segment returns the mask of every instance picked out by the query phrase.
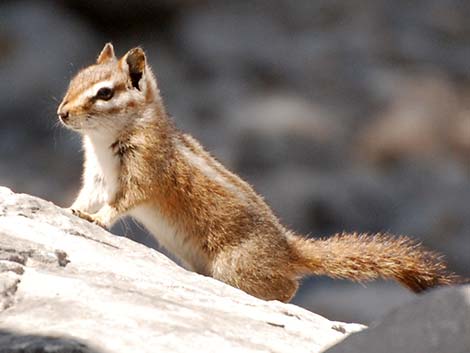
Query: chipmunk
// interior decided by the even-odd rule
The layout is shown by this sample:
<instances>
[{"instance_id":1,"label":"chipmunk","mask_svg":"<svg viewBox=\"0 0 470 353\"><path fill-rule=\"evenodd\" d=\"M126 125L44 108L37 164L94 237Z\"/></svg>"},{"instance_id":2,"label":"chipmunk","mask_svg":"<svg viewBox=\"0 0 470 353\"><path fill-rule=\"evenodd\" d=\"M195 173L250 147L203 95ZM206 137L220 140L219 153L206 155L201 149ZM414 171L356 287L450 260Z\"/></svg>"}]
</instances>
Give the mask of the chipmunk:
<instances>
[{"instance_id":1,"label":"chipmunk","mask_svg":"<svg viewBox=\"0 0 470 353\"><path fill-rule=\"evenodd\" d=\"M179 258L188 269L217 279L262 299L288 302L296 293L301 277L308 275L320 275L362 282L378 278L393 279L417 293L431 287L456 283L460 278L446 270L446 266L439 255L422 247L406 237L396 237L384 234L339 234L323 239L307 239L284 227L269 207L250 185L228 170L208 153L193 137L178 130L166 112L155 77L141 48L132 49L119 59L115 55L112 43L107 43L94 64L80 71L71 81L66 94L58 109L58 117L65 126L82 134L85 157L82 189L70 208L78 216L107 228L123 215L130 215L145 226L156 238L160 244Z\"/></svg>"}]
</instances>

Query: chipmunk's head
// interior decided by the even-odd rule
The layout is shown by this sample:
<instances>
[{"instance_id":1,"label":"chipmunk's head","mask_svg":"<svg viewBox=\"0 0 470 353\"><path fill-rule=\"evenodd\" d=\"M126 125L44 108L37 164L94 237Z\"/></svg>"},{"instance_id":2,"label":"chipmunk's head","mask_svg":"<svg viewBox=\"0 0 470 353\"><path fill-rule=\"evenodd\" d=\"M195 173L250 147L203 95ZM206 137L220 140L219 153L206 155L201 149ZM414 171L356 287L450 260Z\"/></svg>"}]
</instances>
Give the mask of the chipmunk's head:
<instances>
[{"instance_id":1,"label":"chipmunk's head","mask_svg":"<svg viewBox=\"0 0 470 353\"><path fill-rule=\"evenodd\" d=\"M142 117L143 110L153 104L161 105L161 100L155 79L147 63L144 51L140 48L131 49L120 59L116 58L112 44L107 43L99 55L95 64L83 69L71 80L66 94L59 106L57 113L61 122L69 128L83 132L105 132L121 130L134 121Z\"/></svg>"}]
</instances>

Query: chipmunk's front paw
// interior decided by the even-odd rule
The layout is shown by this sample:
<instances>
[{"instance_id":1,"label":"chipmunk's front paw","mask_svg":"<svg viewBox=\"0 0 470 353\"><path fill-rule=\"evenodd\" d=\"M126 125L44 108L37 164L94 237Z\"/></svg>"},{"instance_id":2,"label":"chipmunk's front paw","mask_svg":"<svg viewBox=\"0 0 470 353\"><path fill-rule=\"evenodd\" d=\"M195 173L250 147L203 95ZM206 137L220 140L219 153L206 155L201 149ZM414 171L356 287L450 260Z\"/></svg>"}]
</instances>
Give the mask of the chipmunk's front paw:
<instances>
[{"instance_id":1,"label":"chipmunk's front paw","mask_svg":"<svg viewBox=\"0 0 470 353\"><path fill-rule=\"evenodd\" d=\"M93 223L97 225L106 230L109 230L108 226L103 222L97 218L94 218L92 222Z\"/></svg>"},{"instance_id":2,"label":"chipmunk's front paw","mask_svg":"<svg viewBox=\"0 0 470 353\"><path fill-rule=\"evenodd\" d=\"M92 222L93 220L92 216L88 213L77 209L74 209L70 208L69 210L76 216L77 216L88 221Z\"/></svg>"},{"instance_id":3,"label":"chipmunk's front paw","mask_svg":"<svg viewBox=\"0 0 470 353\"><path fill-rule=\"evenodd\" d=\"M96 215L93 215L83 211L81 211L77 209L70 209L71 212L75 215L81 218L97 225L105 229L107 229L107 228L106 224L99 219Z\"/></svg>"}]
</instances>

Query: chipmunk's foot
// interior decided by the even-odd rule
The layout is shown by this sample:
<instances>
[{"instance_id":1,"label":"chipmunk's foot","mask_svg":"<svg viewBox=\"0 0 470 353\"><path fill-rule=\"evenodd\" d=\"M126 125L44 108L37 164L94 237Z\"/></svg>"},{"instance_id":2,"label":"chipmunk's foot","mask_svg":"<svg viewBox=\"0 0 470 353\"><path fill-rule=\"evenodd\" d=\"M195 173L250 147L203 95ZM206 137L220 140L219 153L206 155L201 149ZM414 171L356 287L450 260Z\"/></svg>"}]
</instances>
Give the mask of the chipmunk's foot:
<instances>
[{"instance_id":1,"label":"chipmunk's foot","mask_svg":"<svg viewBox=\"0 0 470 353\"><path fill-rule=\"evenodd\" d=\"M90 214L86 212L76 209L74 209L70 208L69 210L76 216L95 224L107 230L108 228L104 222L102 222L96 214Z\"/></svg>"}]
</instances>

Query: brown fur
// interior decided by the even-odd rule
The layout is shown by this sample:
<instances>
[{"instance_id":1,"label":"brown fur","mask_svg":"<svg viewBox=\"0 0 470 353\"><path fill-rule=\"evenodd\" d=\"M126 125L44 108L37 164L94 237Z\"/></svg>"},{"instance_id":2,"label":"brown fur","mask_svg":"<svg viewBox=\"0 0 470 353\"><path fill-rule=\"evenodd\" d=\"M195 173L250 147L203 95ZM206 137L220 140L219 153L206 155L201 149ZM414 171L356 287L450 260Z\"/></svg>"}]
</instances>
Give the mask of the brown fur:
<instances>
[{"instance_id":1,"label":"brown fur","mask_svg":"<svg viewBox=\"0 0 470 353\"><path fill-rule=\"evenodd\" d=\"M188 243L199 261L190 265L196 272L211 276L260 298L289 301L296 292L299 279L306 275L322 275L359 281L366 281L378 278L393 279L416 292L435 286L456 283L459 278L448 272L440 256L421 247L407 238L378 235L341 234L325 239L310 240L296 235L284 228L264 201L248 184L222 166L192 137L178 131L166 114L155 80L149 67L138 59L144 75L141 93L129 86L129 77L125 74L126 62L135 62L126 56L144 53L136 48L120 60L114 59L114 51L107 44L98 58L98 63L82 71L71 83L63 102L59 108L60 113L66 111L74 113L68 125L87 135L87 129L77 122L96 117L97 125L103 119L112 119L116 114L116 124L123 119L109 148L118 160L118 189L111 199L96 214L89 214L85 206L77 214L107 227L122 215L141 205L149 205L158 210L167 223L175 227L183 245ZM113 77L123 96L132 93L134 98L120 106L98 108L91 103L72 103L80 101L80 94L95 83ZM203 164L201 168L195 167L195 163Z\"/></svg>"}]
</instances>

